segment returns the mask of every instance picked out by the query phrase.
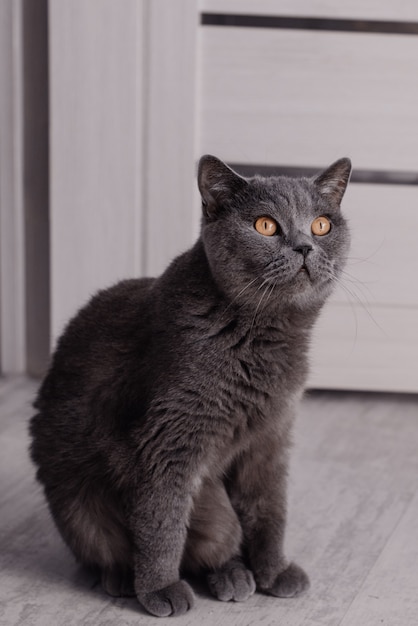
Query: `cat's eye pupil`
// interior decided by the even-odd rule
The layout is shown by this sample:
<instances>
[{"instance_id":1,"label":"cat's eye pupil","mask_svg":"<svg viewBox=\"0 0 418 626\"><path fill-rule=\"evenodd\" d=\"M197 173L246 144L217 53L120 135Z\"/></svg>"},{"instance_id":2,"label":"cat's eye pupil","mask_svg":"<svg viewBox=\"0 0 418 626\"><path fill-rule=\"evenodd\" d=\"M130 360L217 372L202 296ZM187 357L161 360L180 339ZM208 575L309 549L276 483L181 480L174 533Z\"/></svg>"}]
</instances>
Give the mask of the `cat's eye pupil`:
<instances>
[{"instance_id":1,"label":"cat's eye pupil","mask_svg":"<svg viewBox=\"0 0 418 626\"><path fill-rule=\"evenodd\" d=\"M269 217L264 216L257 219L255 223L255 228L257 232L265 236L271 236L276 234L278 228L277 223L273 219Z\"/></svg>"},{"instance_id":2,"label":"cat's eye pupil","mask_svg":"<svg viewBox=\"0 0 418 626\"><path fill-rule=\"evenodd\" d=\"M317 218L312 222L311 229L313 234L318 236L322 236L328 234L331 228L331 223L329 219L325 215Z\"/></svg>"}]
</instances>

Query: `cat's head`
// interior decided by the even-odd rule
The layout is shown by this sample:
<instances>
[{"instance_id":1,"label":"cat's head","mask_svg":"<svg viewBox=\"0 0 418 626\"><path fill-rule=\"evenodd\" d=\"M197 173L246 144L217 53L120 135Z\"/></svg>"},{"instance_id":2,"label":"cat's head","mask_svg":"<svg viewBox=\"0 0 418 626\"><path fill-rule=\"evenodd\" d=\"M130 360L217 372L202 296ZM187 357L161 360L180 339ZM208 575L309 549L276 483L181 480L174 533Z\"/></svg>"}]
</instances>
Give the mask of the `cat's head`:
<instances>
[{"instance_id":1,"label":"cat's head","mask_svg":"<svg viewBox=\"0 0 418 626\"><path fill-rule=\"evenodd\" d=\"M202 223L202 239L213 276L219 288L227 297L241 305L258 306L262 295L272 304L295 306L300 309L316 307L324 302L341 273L347 256L350 238L347 224L341 213L340 205L350 177L351 163L348 158L340 159L314 178L262 177L243 178L214 156L206 155L201 158L198 171L198 184L202 199L203 216Z\"/></svg>"}]
</instances>

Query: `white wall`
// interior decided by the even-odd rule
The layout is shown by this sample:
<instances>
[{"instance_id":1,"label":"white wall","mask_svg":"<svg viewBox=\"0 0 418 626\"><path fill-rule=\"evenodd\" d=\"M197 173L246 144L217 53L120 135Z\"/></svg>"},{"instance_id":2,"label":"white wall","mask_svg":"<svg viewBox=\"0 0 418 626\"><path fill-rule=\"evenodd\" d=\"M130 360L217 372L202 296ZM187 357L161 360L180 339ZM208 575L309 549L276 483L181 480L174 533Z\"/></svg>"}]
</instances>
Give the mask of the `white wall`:
<instances>
[{"instance_id":1,"label":"white wall","mask_svg":"<svg viewBox=\"0 0 418 626\"><path fill-rule=\"evenodd\" d=\"M195 230L192 216L194 169L195 54L197 10L193 0L155 0L149 1L125 0L123 6L115 0L90 0L84 3L71 0L50 3L51 176L51 204L52 338L56 337L67 319L96 290L123 278L144 274L158 274L174 255L190 244Z\"/></svg>"},{"instance_id":2,"label":"white wall","mask_svg":"<svg viewBox=\"0 0 418 626\"><path fill-rule=\"evenodd\" d=\"M377 184L381 174L416 183L416 133L418 125L418 84L416 77L418 34L410 35L300 28L253 28L199 25L200 12L328 18L351 20L403 20L410 24L418 21L417 2L408 0L397 5L389 0L344 1L306 0L296 3L285 0L123 0L49 0L50 157L50 292L51 344L69 317L98 289L127 276L159 274L173 256L190 245L198 232L199 210L195 178L197 156L209 151L236 165L321 168L340 156L349 155L365 183L351 183L343 205L352 225L353 245L343 289L339 289L323 314L313 341L311 386L418 392L418 277L414 238L418 227L418 184ZM23 199L20 0L4 0L0 5L0 156L0 292L2 369L9 371L25 369L25 295Z\"/></svg>"},{"instance_id":3,"label":"white wall","mask_svg":"<svg viewBox=\"0 0 418 626\"><path fill-rule=\"evenodd\" d=\"M0 4L0 364L2 371L9 372L23 371L25 364L25 328L24 311L25 307L23 203L22 109L22 74L21 5L19 0L2 0Z\"/></svg>"}]
</instances>

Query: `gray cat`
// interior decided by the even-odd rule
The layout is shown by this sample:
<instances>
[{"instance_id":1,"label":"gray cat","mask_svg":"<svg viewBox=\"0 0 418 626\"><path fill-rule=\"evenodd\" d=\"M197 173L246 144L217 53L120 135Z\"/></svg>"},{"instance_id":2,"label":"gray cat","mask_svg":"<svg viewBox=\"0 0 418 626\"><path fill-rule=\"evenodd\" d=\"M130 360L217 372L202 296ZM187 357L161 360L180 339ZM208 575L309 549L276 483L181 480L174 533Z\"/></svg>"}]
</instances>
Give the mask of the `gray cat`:
<instances>
[{"instance_id":1,"label":"gray cat","mask_svg":"<svg viewBox=\"0 0 418 626\"><path fill-rule=\"evenodd\" d=\"M185 572L205 573L212 593L221 600L245 601L256 590L280 597L294 596L308 587L308 577L300 567L286 560L283 550L286 510L286 481L290 435L295 409L306 379L308 347L311 329L323 304L341 273L348 252L349 233L339 207L352 170L349 159L341 159L315 178L258 177L242 178L214 156L202 156L197 177L203 208L201 236L192 248L174 260L158 279L127 280L96 294L68 325L58 343L51 366L34 404L38 412L31 420L31 454L59 532L81 563L99 568L104 589L113 596L134 593L147 611L156 616L179 615L193 606L194 596L189 584L180 577Z\"/></svg>"}]
</instances>

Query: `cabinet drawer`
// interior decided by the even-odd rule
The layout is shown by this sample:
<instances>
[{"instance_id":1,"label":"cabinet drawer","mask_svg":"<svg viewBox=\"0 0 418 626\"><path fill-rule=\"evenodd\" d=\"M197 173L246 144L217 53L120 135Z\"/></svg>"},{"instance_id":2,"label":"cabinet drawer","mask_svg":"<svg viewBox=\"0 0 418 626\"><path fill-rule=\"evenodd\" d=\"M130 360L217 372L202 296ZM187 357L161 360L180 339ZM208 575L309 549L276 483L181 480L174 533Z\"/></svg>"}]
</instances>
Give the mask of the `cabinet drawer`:
<instances>
[{"instance_id":1,"label":"cabinet drawer","mask_svg":"<svg viewBox=\"0 0 418 626\"><path fill-rule=\"evenodd\" d=\"M333 0L281 0L199 0L199 7L201 11L208 11L220 13L271 15L307 16L312 17L362 19L391 20L418 20L418 3L414 0L404 0L398 4L392 0L353 0L336 2Z\"/></svg>"},{"instance_id":2,"label":"cabinet drawer","mask_svg":"<svg viewBox=\"0 0 418 626\"><path fill-rule=\"evenodd\" d=\"M263 164L316 166L349 154L358 168L415 171L418 146L418 83L417 76L418 36L384 35L379 34L222 27L201 27L201 92L199 100L200 150L213 153L230 162L249 162Z\"/></svg>"},{"instance_id":3,"label":"cabinet drawer","mask_svg":"<svg viewBox=\"0 0 418 626\"><path fill-rule=\"evenodd\" d=\"M367 310L357 305L349 306L330 302L325 308L314 331L311 355L311 368L309 387L318 388L352 389L374 391L418 392L418 309L392 306L368 306Z\"/></svg>"},{"instance_id":4,"label":"cabinet drawer","mask_svg":"<svg viewBox=\"0 0 418 626\"><path fill-rule=\"evenodd\" d=\"M353 184L349 185L343 203L343 211L349 222L352 235L352 245L345 273L342 278L342 287L338 289L333 299L342 303L356 304L356 300L360 299L366 306L372 305L413 306L418 307L418 186Z\"/></svg>"}]
</instances>

